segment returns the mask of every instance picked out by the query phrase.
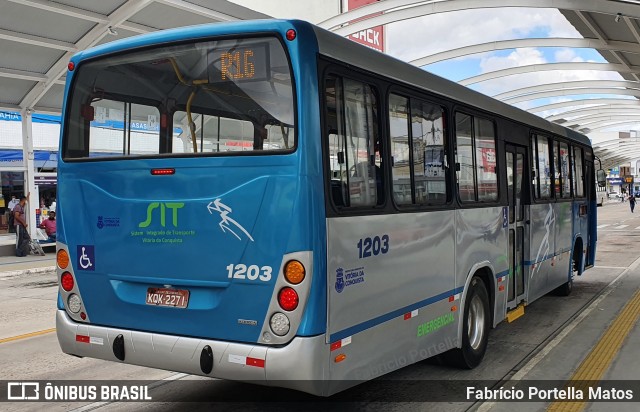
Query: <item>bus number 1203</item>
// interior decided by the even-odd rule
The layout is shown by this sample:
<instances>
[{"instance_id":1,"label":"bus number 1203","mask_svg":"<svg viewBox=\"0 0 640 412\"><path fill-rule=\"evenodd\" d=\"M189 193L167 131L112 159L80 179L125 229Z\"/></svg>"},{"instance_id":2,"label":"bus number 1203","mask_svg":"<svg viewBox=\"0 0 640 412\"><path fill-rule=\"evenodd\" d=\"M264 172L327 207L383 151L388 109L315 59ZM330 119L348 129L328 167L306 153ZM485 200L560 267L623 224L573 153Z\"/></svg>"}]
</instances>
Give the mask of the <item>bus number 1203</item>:
<instances>
[{"instance_id":1,"label":"bus number 1203","mask_svg":"<svg viewBox=\"0 0 640 412\"><path fill-rule=\"evenodd\" d=\"M252 265L248 266L244 264L231 264L226 267L228 274L228 278L239 279L257 280L258 279L265 282L271 280L272 268L269 266L264 266L260 267L256 265Z\"/></svg>"},{"instance_id":2,"label":"bus number 1203","mask_svg":"<svg viewBox=\"0 0 640 412\"><path fill-rule=\"evenodd\" d=\"M376 256L380 254L386 254L389 250L389 236L386 234L380 237L376 235L373 239L369 237L362 239L360 239L357 245L359 252L359 259L366 258L372 256Z\"/></svg>"}]
</instances>

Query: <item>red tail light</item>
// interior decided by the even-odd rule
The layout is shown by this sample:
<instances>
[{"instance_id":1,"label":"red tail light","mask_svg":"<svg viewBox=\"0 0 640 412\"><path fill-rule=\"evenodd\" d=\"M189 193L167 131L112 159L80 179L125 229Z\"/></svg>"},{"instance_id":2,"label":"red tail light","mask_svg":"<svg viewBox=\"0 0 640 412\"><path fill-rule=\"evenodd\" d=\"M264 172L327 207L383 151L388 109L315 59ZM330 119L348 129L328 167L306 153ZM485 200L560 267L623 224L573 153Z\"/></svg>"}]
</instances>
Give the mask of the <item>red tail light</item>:
<instances>
[{"instance_id":1,"label":"red tail light","mask_svg":"<svg viewBox=\"0 0 640 412\"><path fill-rule=\"evenodd\" d=\"M173 168L164 168L160 169L151 169L151 174L154 175L171 175L175 174L175 169Z\"/></svg>"},{"instance_id":2,"label":"red tail light","mask_svg":"<svg viewBox=\"0 0 640 412\"><path fill-rule=\"evenodd\" d=\"M64 272L61 277L61 278L60 282L63 289L68 292L72 290L74 286L74 280L72 275L68 272Z\"/></svg>"},{"instance_id":3,"label":"red tail light","mask_svg":"<svg viewBox=\"0 0 640 412\"><path fill-rule=\"evenodd\" d=\"M299 302L299 298L297 292L293 289L289 287L285 287L279 292L278 299L279 304L283 310L290 311L294 311L297 307Z\"/></svg>"}]
</instances>

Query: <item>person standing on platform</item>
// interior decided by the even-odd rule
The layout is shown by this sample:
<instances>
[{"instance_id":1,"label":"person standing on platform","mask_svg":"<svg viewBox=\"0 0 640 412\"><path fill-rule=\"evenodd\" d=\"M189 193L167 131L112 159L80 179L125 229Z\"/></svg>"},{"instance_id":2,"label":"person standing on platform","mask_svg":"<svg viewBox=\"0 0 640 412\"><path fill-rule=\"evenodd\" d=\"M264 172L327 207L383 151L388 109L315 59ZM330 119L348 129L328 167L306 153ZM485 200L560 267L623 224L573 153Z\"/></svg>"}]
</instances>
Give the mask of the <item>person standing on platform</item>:
<instances>
[{"instance_id":1,"label":"person standing on platform","mask_svg":"<svg viewBox=\"0 0 640 412\"><path fill-rule=\"evenodd\" d=\"M13 210L15 207L19 202L15 195L12 195L12 197L7 206L7 212L8 232L11 233L15 233L15 223L13 214Z\"/></svg>"},{"instance_id":2,"label":"person standing on platform","mask_svg":"<svg viewBox=\"0 0 640 412\"><path fill-rule=\"evenodd\" d=\"M634 211L636 200L635 196L632 194L630 194L629 197L629 203L632 214Z\"/></svg>"},{"instance_id":3,"label":"person standing on platform","mask_svg":"<svg viewBox=\"0 0 640 412\"><path fill-rule=\"evenodd\" d=\"M28 256L30 248L29 247L30 237L26 229L27 227L25 209L29 195L26 197L22 196L20 199L18 204L14 207L13 211L16 234L16 256L21 257Z\"/></svg>"}]
</instances>

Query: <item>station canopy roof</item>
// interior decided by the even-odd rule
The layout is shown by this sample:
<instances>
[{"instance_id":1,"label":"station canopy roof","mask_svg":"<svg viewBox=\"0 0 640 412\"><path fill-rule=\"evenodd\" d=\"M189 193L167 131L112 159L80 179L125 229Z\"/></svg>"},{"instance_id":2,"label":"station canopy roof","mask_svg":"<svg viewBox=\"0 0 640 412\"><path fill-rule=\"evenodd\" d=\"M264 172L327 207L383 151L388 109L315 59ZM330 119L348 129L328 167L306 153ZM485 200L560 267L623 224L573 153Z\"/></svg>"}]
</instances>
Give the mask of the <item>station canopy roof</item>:
<instances>
[{"instance_id":1,"label":"station canopy roof","mask_svg":"<svg viewBox=\"0 0 640 412\"><path fill-rule=\"evenodd\" d=\"M1 0L0 5L0 110L17 112L27 108L43 114L59 114L61 109L67 65L71 56L79 51L90 47L139 34L170 28L215 22L265 18L270 17L226 0L54 0Z\"/></svg>"},{"instance_id":2,"label":"station canopy roof","mask_svg":"<svg viewBox=\"0 0 640 412\"><path fill-rule=\"evenodd\" d=\"M599 52L607 63L581 62L537 64L498 70L459 81L466 85L516 74L550 70L585 70L618 72L623 80L584 80L572 82L538 84L501 93L493 97L512 104L544 98L561 96L568 101L532 107L527 110L540 115L554 111L547 119L585 133L640 124L640 0L404 0L384 0L344 13L322 22L320 26L345 36L368 28L422 16L476 9L517 7L558 9L577 30L583 38L532 38L505 40L472 45L419 58L409 63L420 66L477 53L526 47L590 48ZM26 108L44 114L60 114L67 63L75 52L93 46L134 35L164 29L205 23L270 17L226 0L1 0L0 8L0 110L18 112ZM640 157L640 139L630 138L623 143L616 141L594 144L596 154L603 160L603 167L611 167Z\"/></svg>"}]
</instances>

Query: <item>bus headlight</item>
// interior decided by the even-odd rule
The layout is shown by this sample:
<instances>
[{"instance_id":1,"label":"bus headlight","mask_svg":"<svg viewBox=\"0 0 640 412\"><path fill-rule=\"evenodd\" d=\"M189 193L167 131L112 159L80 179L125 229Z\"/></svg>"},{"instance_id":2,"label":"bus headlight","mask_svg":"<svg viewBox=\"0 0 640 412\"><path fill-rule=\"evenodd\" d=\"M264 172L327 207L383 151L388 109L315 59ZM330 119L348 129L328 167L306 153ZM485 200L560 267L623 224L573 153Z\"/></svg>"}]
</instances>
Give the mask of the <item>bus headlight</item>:
<instances>
[{"instance_id":1,"label":"bus headlight","mask_svg":"<svg viewBox=\"0 0 640 412\"><path fill-rule=\"evenodd\" d=\"M286 335L289 331L290 327L290 323L288 317L284 314L279 312L274 314L271 318L270 322L270 326L273 332L278 336L282 336Z\"/></svg>"}]
</instances>

